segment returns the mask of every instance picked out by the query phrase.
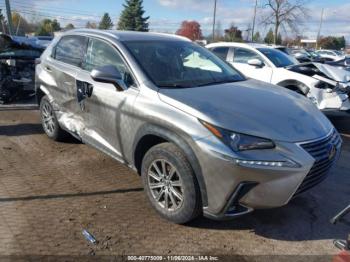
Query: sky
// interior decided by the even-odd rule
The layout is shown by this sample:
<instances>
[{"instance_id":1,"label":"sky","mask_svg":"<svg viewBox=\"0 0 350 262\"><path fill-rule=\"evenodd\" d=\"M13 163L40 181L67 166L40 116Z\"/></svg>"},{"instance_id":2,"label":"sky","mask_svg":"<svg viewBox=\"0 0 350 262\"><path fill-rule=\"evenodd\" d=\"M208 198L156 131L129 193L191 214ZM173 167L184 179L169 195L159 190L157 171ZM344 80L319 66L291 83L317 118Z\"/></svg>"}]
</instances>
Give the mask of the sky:
<instances>
[{"instance_id":1,"label":"sky","mask_svg":"<svg viewBox=\"0 0 350 262\"><path fill-rule=\"evenodd\" d=\"M12 9L19 12L29 19L41 19L45 17L53 18L57 18L63 26L68 23L72 23L77 27L83 27L87 21L98 21L104 12L108 12L112 18L113 22L116 24L123 7L124 0L10 0ZM204 35L211 34L214 0L144 0L143 2L146 16L150 16L150 27L151 31L174 33L179 27L182 20L195 20L200 23ZM321 11L324 7L324 19L321 31L321 35L345 36L349 44L350 40L350 0L309 0L307 6L309 10L309 18L300 26L299 31L305 36L312 39L316 38L317 33L320 23ZM223 30L233 23L242 30L247 30L252 22L255 0L217 0L217 20L220 23ZM266 28L260 24L260 20L266 9L259 8L257 16L257 30L264 36L269 28ZM287 30L282 32L283 35L294 36L295 34ZM4 7L4 0L0 0L0 8ZM258 0L260 7L265 0Z\"/></svg>"}]
</instances>

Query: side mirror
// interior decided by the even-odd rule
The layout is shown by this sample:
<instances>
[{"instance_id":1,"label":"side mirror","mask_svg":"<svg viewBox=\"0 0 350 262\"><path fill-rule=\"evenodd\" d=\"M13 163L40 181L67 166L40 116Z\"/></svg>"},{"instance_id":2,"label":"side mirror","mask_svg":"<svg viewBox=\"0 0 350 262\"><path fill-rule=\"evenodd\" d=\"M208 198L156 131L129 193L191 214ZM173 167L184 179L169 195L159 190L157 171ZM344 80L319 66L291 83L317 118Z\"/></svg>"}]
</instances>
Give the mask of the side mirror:
<instances>
[{"instance_id":1,"label":"side mirror","mask_svg":"<svg viewBox=\"0 0 350 262\"><path fill-rule=\"evenodd\" d=\"M248 59L248 64L255 67L261 68L265 65L264 64L260 59L250 59L249 61Z\"/></svg>"},{"instance_id":2,"label":"side mirror","mask_svg":"<svg viewBox=\"0 0 350 262\"><path fill-rule=\"evenodd\" d=\"M106 65L108 66L103 66L95 69L93 70L92 71L90 75L93 80L97 82L108 83L115 85L118 91L122 91L126 89L128 89L127 88L123 80L123 78L121 74L115 66L111 65Z\"/></svg>"}]
</instances>

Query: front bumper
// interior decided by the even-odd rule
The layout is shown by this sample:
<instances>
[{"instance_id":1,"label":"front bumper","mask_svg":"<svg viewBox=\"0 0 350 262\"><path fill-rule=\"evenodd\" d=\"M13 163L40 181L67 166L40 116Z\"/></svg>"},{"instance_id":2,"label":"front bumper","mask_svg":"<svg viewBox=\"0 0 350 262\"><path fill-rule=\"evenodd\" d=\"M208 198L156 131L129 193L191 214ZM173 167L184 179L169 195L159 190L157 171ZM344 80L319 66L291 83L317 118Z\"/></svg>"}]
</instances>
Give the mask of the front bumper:
<instances>
[{"instance_id":1,"label":"front bumper","mask_svg":"<svg viewBox=\"0 0 350 262\"><path fill-rule=\"evenodd\" d=\"M256 150L242 153L242 157L246 157L252 159L267 161L282 161L287 159L292 160L300 165L300 167L289 167L253 166L237 164L231 150L217 141L216 137L209 137L204 139L197 141L198 148L196 153L201 166L205 182L208 202L207 206L203 208L204 215L211 218L218 219L230 218L245 214L257 209L261 209L279 207L287 204L294 195L310 173L317 162L317 157L312 155L299 144L282 142L276 142L276 148L269 150ZM336 147L336 157L339 157L340 147L340 143Z\"/></svg>"}]
</instances>

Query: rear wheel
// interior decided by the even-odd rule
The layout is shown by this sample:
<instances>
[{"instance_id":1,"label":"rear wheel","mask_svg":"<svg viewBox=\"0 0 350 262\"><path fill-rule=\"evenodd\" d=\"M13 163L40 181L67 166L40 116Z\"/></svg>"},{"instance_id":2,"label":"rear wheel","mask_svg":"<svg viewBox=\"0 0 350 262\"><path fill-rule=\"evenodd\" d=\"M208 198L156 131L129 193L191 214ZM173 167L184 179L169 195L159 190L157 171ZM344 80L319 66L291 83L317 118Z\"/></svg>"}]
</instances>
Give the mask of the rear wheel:
<instances>
[{"instance_id":1,"label":"rear wheel","mask_svg":"<svg viewBox=\"0 0 350 262\"><path fill-rule=\"evenodd\" d=\"M68 133L61 128L58 123L56 115L50 102L47 96L45 96L41 99L40 104L40 110L42 125L44 130L48 137L56 141L61 141L63 140L67 137Z\"/></svg>"},{"instance_id":2,"label":"rear wheel","mask_svg":"<svg viewBox=\"0 0 350 262\"><path fill-rule=\"evenodd\" d=\"M199 188L192 169L184 153L176 146L170 143L162 143L151 148L146 154L142 163L142 178L145 190L152 205L162 217L176 223L182 224L194 219L200 214L201 206Z\"/></svg>"}]
</instances>

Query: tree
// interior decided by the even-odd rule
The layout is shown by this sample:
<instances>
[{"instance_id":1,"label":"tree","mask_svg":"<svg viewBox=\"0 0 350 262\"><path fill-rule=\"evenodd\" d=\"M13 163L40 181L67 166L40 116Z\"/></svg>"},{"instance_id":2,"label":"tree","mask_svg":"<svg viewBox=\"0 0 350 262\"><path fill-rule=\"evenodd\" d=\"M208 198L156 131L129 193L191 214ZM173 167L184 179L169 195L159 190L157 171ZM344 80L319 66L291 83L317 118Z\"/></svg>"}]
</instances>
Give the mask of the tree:
<instances>
[{"instance_id":1,"label":"tree","mask_svg":"<svg viewBox=\"0 0 350 262\"><path fill-rule=\"evenodd\" d=\"M51 24L52 32L60 31L61 29L61 27L59 23L55 18L54 20L52 20Z\"/></svg>"},{"instance_id":2,"label":"tree","mask_svg":"<svg viewBox=\"0 0 350 262\"><path fill-rule=\"evenodd\" d=\"M8 33L7 24L7 22L3 14L2 13L2 9L0 9L0 19L1 27L0 25L1 31L1 32L5 34Z\"/></svg>"},{"instance_id":3,"label":"tree","mask_svg":"<svg viewBox=\"0 0 350 262\"><path fill-rule=\"evenodd\" d=\"M326 49L334 49L339 50L346 47L346 41L344 36L340 37L335 37L329 36L327 37L321 37L319 44L321 48Z\"/></svg>"},{"instance_id":4,"label":"tree","mask_svg":"<svg viewBox=\"0 0 350 262\"><path fill-rule=\"evenodd\" d=\"M217 21L216 26L214 32L215 32L214 41L219 41L223 39L223 32L222 28L221 21Z\"/></svg>"},{"instance_id":5,"label":"tree","mask_svg":"<svg viewBox=\"0 0 350 262\"><path fill-rule=\"evenodd\" d=\"M118 30L140 31L146 32L149 31L149 25L148 21L149 17L150 16L144 17L143 0L126 0L124 5L123 3L123 5L124 9L121 14L118 24Z\"/></svg>"},{"instance_id":6,"label":"tree","mask_svg":"<svg viewBox=\"0 0 350 262\"><path fill-rule=\"evenodd\" d=\"M265 0L265 4L264 7L267 7L269 10L262 19L262 24L267 25L265 26L272 25L274 28L274 39L273 43L277 45L278 36L281 27L285 29L288 28L297 33L298 26L302 23L302 19L307 17L308 10L305 6L307 0Z\"/></svg>"},{"instance_id":7,"label":"tree","mask_svg":"<svg viewBox=\"0 0 350 262\"><path fill-rule=\"evenodd\" d=\"M88 21L85 26L85 28L96 29L97 28L97 24L94 22L92 22Z\"/></svg>"},{"instance_id":8,"label":"tree","mask_svg":"<svg viewBox=\"0 0 350 262\"><path fill-rule=\"evenodd\" d=\"M202 33L200 26L200 24L196 21L184 21L181 23L181 27L176 32L177 35L180 35L188 38L192 40L192 41L197 40L199 40L203 38Z\"/></svg>"},{"instance_id":9,"label":"tree","mask_svg":"<svg viewBox=\"0 0 350 262\"><path fill-rule=\"evenodd\" d=\"M71 23L67 24L64 28L66 30L71 30L75 28L75 26Z\"/></svg>"},{"instance_id":10,"label":"tree","mask_svg":"<svg viewBox=\"0 0 350 262\"><path fill-rule=\"evenodd\" d=\"M49 36L53 35L54 32L62 30L61 29L61 27L59 23L56 19L53 20L49 19L45 19L41 21L36 31L36 35Z\"/></svg>"},{"instance_id":11,"label":"tree","mask_svg":"<svg viewBox=\"0 0 350 262\"><path fill-rule=\"evenodd\" d=\"M108 30L106 29L110 29L114 26L113 25L112 21L108 13L104 13L104 14L99 24L98 28L101 29Z\"/></svg>"},{"instance_id":12,"label":"tree","mask_svg":"<svg viewBox=\"0 0 350 262\"><path fill-rule=\"evenodd\" d=\"M242 42L243 40L242 35L242 31L237 28L239 27L234 26L233 22L229 28L224 30L225 34L224 39L225 37L225 41L234 42Z\"/></svg>"},{"instance_id":13,"label":"tree","mask_svg":"<svg viewBox=\"0 0 350 262\"><path fill-rule=\"evenodd\" d=\"M264 39L264 41L266 44L270 44L274 43L274 34L272 28L271 28L266 35Z\"/></svg>"},{"instance_id":14,"label":"tree","mask_svg":"<svg viewBox=\"0 0 350 262\"><path fill-rule=\"evenodd\" d=\"M258 43L262 42L261 41L261 37L260 32L256 32L253 37L252 41Z\"/></svg>"},{"instance_id":15,"label":"tree","mask_svg":"<svg viewBox=\"0 0 350 262\"><path fill-rule=\"evenodd\" d=\"M24 35L27 33L33 32L32 31L32 25L28 23L26 19L18 13L16 12L12 12L12 22L14 29L14 33L17 35Z\"/></svg>"},{"instance_id":16,"label":"tree","mask_svg":"<svg viewBox=\"0 0 350 262\"><path fill-rule=\"evenodd\" d=\"M277 38L276 43L277 45L281 45L283 41L282 36L279 32Z\"/></svg>"}]
</instances>

